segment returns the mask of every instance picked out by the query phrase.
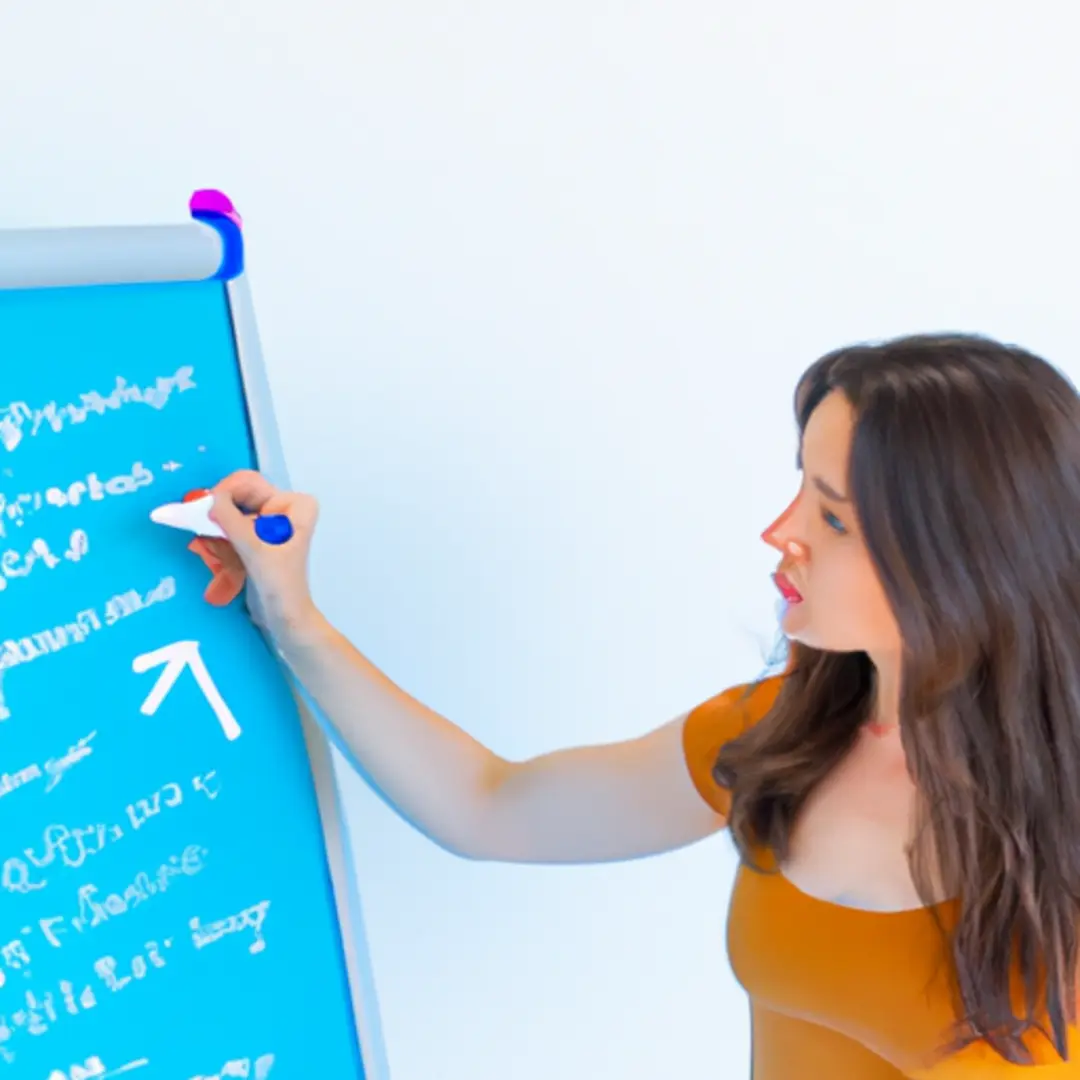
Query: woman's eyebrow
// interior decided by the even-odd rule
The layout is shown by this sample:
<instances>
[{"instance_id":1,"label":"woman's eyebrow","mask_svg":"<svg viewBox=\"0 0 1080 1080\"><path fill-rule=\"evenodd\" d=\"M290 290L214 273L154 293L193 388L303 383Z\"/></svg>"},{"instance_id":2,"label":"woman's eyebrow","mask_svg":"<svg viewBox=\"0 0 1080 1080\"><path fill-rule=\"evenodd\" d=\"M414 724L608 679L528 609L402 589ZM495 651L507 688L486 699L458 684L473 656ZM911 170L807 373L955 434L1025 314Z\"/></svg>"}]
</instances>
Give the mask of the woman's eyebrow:
<instances>
[{"instance_id":1,"label":"woman's eyebrow","mask_svg":"<svg viewBox=\"0 0 1080 1080\"><path fill-rule=\"evenodd\" d=\"M850 501L848 496L841 494L834 489L825 481L819 477L813 477L813 484L827 497L834 501L845 503Z\"/></svg>"},{"instance_id":2,"label":"woman's eyebrow","mask_svg":"<svg viewBox=\"0 0 1080 1080\"><path fill-rule=\"evenodd\" d=\"M827 497L834 501L845 503L850 501L849 497L841 494L834 489L825 481L819 477L813 477L813 484ZM801 443L797 450L796 459L796 469L801 472L803 468L802 447Z\"/></svg>"}]
</instances>

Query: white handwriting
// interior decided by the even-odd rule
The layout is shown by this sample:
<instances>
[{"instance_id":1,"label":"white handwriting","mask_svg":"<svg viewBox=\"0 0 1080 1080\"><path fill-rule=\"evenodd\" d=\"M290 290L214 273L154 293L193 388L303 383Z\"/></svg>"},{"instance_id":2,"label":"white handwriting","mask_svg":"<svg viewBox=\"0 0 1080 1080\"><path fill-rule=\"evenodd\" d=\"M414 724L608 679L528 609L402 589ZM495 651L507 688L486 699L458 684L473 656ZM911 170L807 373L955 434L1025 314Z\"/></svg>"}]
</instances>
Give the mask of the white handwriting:
<instances>
[{"instance_id":1,"label":"white handwriting","mask_svg":"<svg viewBox=\"0 0 1080 1080\"><path fill-rule=\"evenodd\" d=\"M76 894L78 913L70 918L60 915L38 918L38 925L47 942L54 948L61 948L69 925L81 934L123 914L165 892L174 878L195 876L203 870L207 850L198 845L188 845L180 855L172 855L151 874L142 870L121 890L101 896L101 891L96 884L89 883L79 887Z\"/></svg>"},{"instance_id":2,"label":"white handwriting","mask_svg":"<svg viewBox=\"0 0 1080 1080\"><path fill-rule=\"evenodd\" d=\"M155 604L171 600L176 594L175 578L165 577L145 595L133 590L111 597L104 606L104 623L94 608L78 612L71 621L24 637L0 640L0 721L12 716L3 696L2 679L7 670L58 652L70 646L84 643L92 634L113 625L121 619L137 613Z\"/></svg>"},{"instance_id":3,"label":"white handwriting","mask_svg":"<svg viewBox=\"0 0 1080 1080\"><path fill-rule=\"evenodd\" d=\"M207 774L193 778L193 786L194 790L203 792L211 801L215 800L220 793L220 784L216 777L216 770L212 770Z\"/></svg>"},{"instance_id":4,"label":"white handwriting","mask_svg":"<svg viewBox=\"0 0 1080 1080\"><path fill-rule=\"evenodd\" d=\"M154 968L163 968L166 964L156 942L146 942L146 955L138 954L130 960L127 970L131 973L118 974L118 963L113 956L104 956L94 963L95 972L111 992L118 993L131 982L141 980ZM163 944L166 949L172 946L172 939L166 939Z\"/></svg>"},{"instance_id":5,"label":"white handwriting","mask_svg":"<svg viewBox=\"0 0 1080 1080\"><path fill-rule=\"evenodd\" d=\"M150 1060L144 1058L133 1061L114 1069L107 1069L100 1057L95 1055L86 1059L80 1064L76 1063L70 1066L68 1070L56 1069L49 1074L47 1080L105 1080L128 1073L148 1065Z\"/></svg>"},{"instance_id":6,"label":"white handwriting","mask_svg":"<svg viewBox=\"0 0 1080 1080\"><path fill-rule=\"evenodd\" d=\"M44 789L45 793L52 791L69 769L92 753L89 743L96 735L95 731L81 739L60 758L50 758L45 761L43 768L34 763L12 773L4 772L0 773L0 798L46 776L50 777Z\"/></svg>"},{"instance_id":7,"label":"white handwriting","mask_svg":"<svg viewBox=\"0 0 1080 1080\"><path fill-rule=\"evenodd\" d=\"M30 574L36 565L41 564L51 571L60 565L61 559L52 552L45 540L38 538L32 541L28 551L10 549L0 553L0 593L8 588L9 581L24 578ZM69 547L62 557L72 562L79 562L89 551L89 542L85 532L79 528L70 534Z\"/></svg>"},{"instance_id":8,"label":"white handwriting","mask_svg":"<svg viewBox=\"0 0 1080 1080\"><path fill-rule=\"evenodd\" d=\"M89 856L97 854L106 846L120 841L126 834L121 825L98 823L80 827L52 823L43 830L43 847L40 853L31 848L24 849L21 855L9 857L0 868L0 887L9 892L24 894L44 888L48 884L47 880L33 881L32 868L40 870L57 863L70 868L80 868ZM183 802L183 789L179 783L169 782L146 798L135 800L124 808L132 830L137 831L166 810L180 806Z\"/></svg>"},{"instance_id":9,"label":"white handwriting","mask_svg":"<svg viewBox=\"0 0 1080 1080\"><path fill-rule=\"evenodd\" d=\"M136 385L129 386L124 378L118 376L113 390L107 396L93 390L79 395L81 402L59 405L54 401L35 408L21 400L0 408L0 446L9 452L14 452L26 436L34 437L46 426L55 433L62 432L65 423L76 424L83 423L91 412L100 415L133 403L140 403L159 410L164 409L175 389L179 394L197 387L192 378L194 368L185 364L171 376L159 376L152 386L141 388Z\"/></svg>"},{"instance_id":10,"label":"white handwriting","mask_svg":"<svg viewBox=\"0 0 1080 1080\"><path fill-rule=\"evenodd\" d=\"M254 1080L265 1080L269 1075L275 1059L273 1054L265 1054L253 1060L249 1058L242 1058L229 1060L216 1072L211 1075L197 1074L189 1080L227 1080L227 1078L246 1078L250 1077Z\"/></svg>"},{"instance_id":11,"label":"white handwriting","mask_svg":"<svg viewBox=\"0 0 1080 1080\"><path fill-rule=\"evenodd\" d=\"M14 1062L15 1054L6 1046L18 1028L34 1035L44 1035L49 1029L46 1021L55 1022L59 1016L56 997L51 991L42 994L40 1002L33 991L26 991L23 998L26 1008L21 1007L9 1016L0 1016L0 1060L10 1064ZM59 994L64 1010L71 1015L94 1008L97 1002L92 988L87 984L76 996L76 987L70 982L62 979L59 983Z\"/></svg>"},{"instance_id":12,"label":"white handwriting","mask_svg":"<svg viewBox=\"0 0 1080 1080\"><path fill-rule=\"evenodd\" d=\"M30 517L44 509L55 508L79 507L85 497L91 502L99 502L110 496L118 496L133 493L153 483L153 474L141 462L135 461L130 472L117 475L102 481L95 472L88 473L85 478L69 483L66 487L52 486L43 491L18 493L10 496L0 490L0 539L8 536L8 523L21 528Z\"/></svg>"},{"instance_id":13,"label":"white handwriting","mask_svg":"<svg viewBox=\"0 0 1080 1080\"><path fill-rule=\"evenodd\" d=\"M93 749L89 744L96 736L96 730L82 738L61 757L56 759L47 759L44 767L49 779L45 789L46 793L52 791L60 782L68 770L93 753Z\"/></svg>"},{"instance_id":14,"label":"white handwriting","mask_svg":"<svg viewBox=\"0 0 1080 1080\"><path fill-rule=\"evenodd\" d=\"M196 916L188 922L192 930L192 941L197 949L201 949L229 935L251 928L255 939L249 947L249 952L255 954L265 950L266 944L261 932L270 901L266 900L249 907L237 914L216 921L204 926Z\"/></svg>"}]
</instances>

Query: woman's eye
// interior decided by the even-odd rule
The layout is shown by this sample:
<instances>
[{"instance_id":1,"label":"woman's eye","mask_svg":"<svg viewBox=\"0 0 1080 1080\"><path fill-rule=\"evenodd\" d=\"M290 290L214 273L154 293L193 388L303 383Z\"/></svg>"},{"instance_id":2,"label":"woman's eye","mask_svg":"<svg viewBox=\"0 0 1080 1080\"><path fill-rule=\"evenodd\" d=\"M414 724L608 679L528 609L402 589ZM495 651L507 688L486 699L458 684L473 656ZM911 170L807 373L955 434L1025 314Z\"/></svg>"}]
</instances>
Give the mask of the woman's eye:
<instances>
[{"instance_id":1,"label":"woman's eye","mask_svg":"<svg viewBox=\"0 0 1080 1080\"><path fill-rule=\"evenodd\" d=\"M846 534L847 530L843 524L836 515L827 510L823 510L822 514L823 519L830 528L840 534Z\"/></svg>"}]
</instances>

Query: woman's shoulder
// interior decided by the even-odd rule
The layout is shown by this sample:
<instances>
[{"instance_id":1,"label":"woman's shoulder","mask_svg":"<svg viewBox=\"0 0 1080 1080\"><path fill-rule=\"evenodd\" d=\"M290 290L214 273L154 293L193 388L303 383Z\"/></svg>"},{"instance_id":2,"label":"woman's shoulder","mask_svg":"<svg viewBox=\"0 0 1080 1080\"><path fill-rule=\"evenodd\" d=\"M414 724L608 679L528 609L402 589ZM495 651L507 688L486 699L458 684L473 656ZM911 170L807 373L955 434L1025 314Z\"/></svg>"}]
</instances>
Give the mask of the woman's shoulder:
<instances>
[{"instance_id":1,"label":"woman's shoulder","mask_svg":"<svg viewBox=\"0 0 1080 1080\"><path fill-rule=\"evenodd\" d=\"M689 710L683 725L683 749L690 775L703 799L719 813L726 816L730 809L730 795L713 779L713 768L721 748L744 732L768 714L777 697L786 675L780 674L749 683L729 687Z\"/></svg>"}]
</instances>

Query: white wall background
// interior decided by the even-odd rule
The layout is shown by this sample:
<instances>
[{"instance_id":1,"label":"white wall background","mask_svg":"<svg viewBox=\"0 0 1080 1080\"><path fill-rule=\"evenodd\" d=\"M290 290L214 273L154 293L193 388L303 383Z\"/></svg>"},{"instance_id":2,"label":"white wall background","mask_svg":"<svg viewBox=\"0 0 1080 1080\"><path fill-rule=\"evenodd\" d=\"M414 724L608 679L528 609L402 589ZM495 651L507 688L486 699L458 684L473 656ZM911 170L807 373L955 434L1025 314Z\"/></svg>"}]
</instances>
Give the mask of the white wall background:
<instances>
[{"instance_id":1,"label":"white wall background","mask_svg":"<svg viewBox=\"0 0 1080 1080\"><path fill-rule=\"evenodd\" d=\"M362 3L178 0L10 0L0 8L0 226L182 221L191 189L213 185L230 192L245 218L252 283L287 459L296 485L319 494L325 509L314 579L325 610L392 678L507 756L630 736L760 669L759 640L772 634L771 558L756 537L793 490L791 386L816 354L850 340L940 327L978 330L1022 342L1076 373L1080 175L1079 80L1069 4L918 0L901 5L818 3L567 3ZM728 971L722 933L734 862L726 840L619 868L543 869L472 865L441 854L353 779L347 786L388 1055L394 1080L747 1075L746 1001Z\"/></svg>"}]
</instances>

